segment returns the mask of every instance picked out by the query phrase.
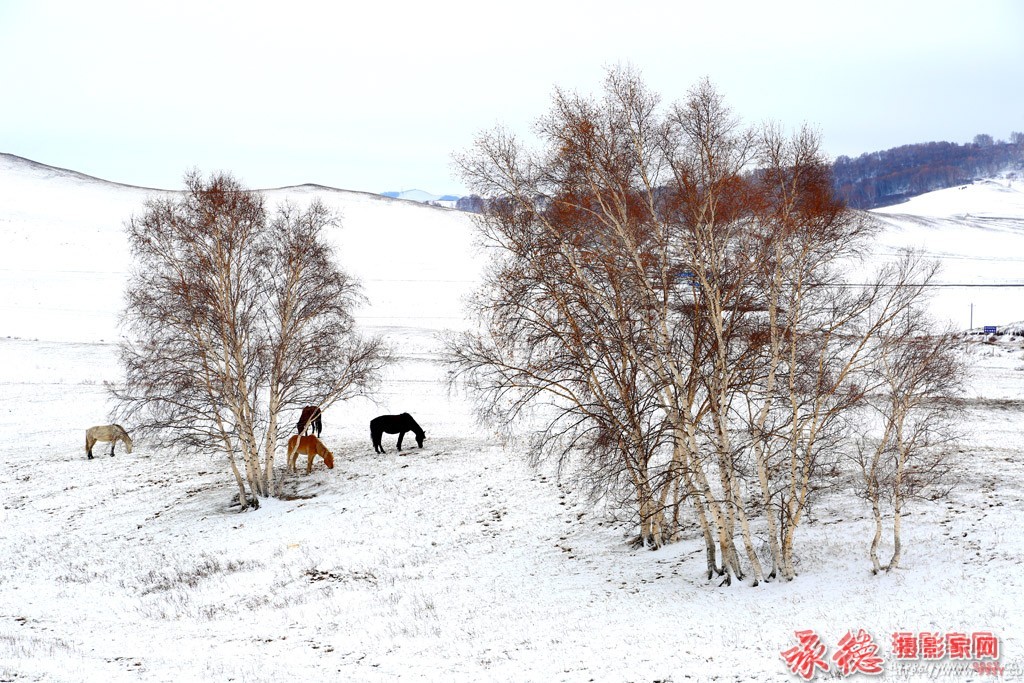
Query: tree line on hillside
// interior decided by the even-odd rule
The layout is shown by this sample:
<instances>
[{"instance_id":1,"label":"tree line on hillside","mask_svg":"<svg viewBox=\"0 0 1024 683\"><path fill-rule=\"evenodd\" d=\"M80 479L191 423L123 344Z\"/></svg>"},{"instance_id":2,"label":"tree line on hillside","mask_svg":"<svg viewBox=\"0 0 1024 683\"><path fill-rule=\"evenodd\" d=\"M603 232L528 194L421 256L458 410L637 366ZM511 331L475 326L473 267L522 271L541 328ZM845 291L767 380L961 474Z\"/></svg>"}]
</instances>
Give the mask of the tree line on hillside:
<instances>
[{"instance_id":1,"label":"tree line on hillside","mask_svg":"<svg viewBox=\"0 0 1024 683\"><path fill-rule=\"evenodd\" d=\"M855 158L840 155L833 164L834 184L837 194L853 208L866 209L895 204L917 195L966 183L980 177L989 177L1008 170L1015 171L1024 170L1024 133L1012 132L1009 142L993 140L992 135L978 134L971 143L932 142L906 145L883 151L867 153Z\"/></svg>"},{"instance_id":2,"label":"tree line on hillside","mask_svg":"<svg viewBox=\"0 0 1024 683\"><path fill-rule=\"evenodd\" d=\"M968 183L979 177L990 177L1006 171L1024 172L1024 133L1012 132L1009 141L995 140L988 134L978 134L971 143L932 142L906 145L887 150L862 154L858 157L840 156L832 163L833 185L838 196L852 208L865 210L895 204L923 193ZM473 213L482 213L487 210L488 200L476 194L458 199L457 209Z\"/></svg>"}]
</instances>

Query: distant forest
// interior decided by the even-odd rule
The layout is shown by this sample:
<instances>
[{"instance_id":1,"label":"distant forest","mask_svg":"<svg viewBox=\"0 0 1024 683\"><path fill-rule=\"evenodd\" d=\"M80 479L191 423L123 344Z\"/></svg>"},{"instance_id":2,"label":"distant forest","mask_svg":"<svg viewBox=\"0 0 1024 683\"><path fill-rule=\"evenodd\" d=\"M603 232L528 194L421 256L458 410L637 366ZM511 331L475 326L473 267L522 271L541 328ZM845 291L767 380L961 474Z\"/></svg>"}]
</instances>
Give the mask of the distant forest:
<instances>
[{"instance_id":1,"label":"distant forest","mask_svg":"<svg viewBox=\"0 0 1024 683\"><path fill-rule=\"evenodd\" d=\"M883 151L863 154L856 158L841 155L834 163L834 184L838 195L854 208L867 209L895 204L917 195L966 183L976 178L995 175L1005 171L1024 171L1024 133L1013 132L1009 141L995 140L988 134L977 135L971 143L932 142L906 145Z\"/></svg>"},{"instance_id":2,"label":"distant forest","mask_svg":"<svg viewBox=\"0 0 1024 683\"><path fill-rule=\"evenodd\" d=\"M979 134L970 143L933 142L905 145L887 150L862 154L856 158L840 155L833 164L835 191L851 208L868 209L895 204L920 194L963 184L982 177L989 177L1007 171L1024 173L1024 132L1012 132L1009 142L995 139L989 134ZM485 210L488 201L476 195L459 198L456 207L461 210L479 213Z\"/></svg>"}]
</instances>

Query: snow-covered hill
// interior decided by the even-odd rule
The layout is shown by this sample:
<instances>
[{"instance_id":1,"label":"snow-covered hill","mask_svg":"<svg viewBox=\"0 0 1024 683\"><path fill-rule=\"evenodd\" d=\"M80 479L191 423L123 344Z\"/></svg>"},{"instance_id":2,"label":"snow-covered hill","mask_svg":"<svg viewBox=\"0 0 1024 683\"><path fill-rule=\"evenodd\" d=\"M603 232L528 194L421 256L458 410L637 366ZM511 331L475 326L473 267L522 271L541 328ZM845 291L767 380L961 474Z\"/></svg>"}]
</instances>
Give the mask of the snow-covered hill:
<instances>
[{"instance_id":1,"label":"snow-covered hill","mask_svg":"<svg viewBox=\"0 0 1024 683\"><path fill-rule=\"evenodd\" d=\"M134 213L141 213L145 199L165 191L112 183L8 155L0 155L0 288L1 336L108 343L115 339L124 280L130 266L123 224ZM336 233L342 265L361 279L374 308L361 312L366 325L415 322L415 326L436 329L455 324L463 317L459 298L475 283L469 219L465 214L435 210L366 193L337 190L315 185L263 190L271 207L285 200L303 204L317 196L341 215L342 229ZM428 284L404 288L398 297L391 282L411 279Z\"/></svg>"},{"instance_id":2,"label":"snow-covered hill","mask_svg":"<svg viewBox=\"0 0 1024 683\"><path fill-rule=\"evenodd\" d=\"M330 235L345 268L362 279L370 302L357 316L365 330L386 335L400 358L373 400L354 401L327 411L323 438L335 453L336 468L287 478L287 496L241 516L227 507L232 492L226 464L218 454L189 458L137 444L133 454L84 459L83 429L106 420L108 404L101 382L117 379L116 324L128 262L121 226L152 192L0 156L0 625L0 681L292 681L514 681L791 680L779 653L795 644L794 632L813 628L832 649L848 630L866 629L887 657L885 680L966 680L970 666L947 660L914 662L919 674L888 656L894 632L992 632L999 637L1006 676L1024 674L1024 617L1021 612L1024 503L1024 361L1020 344L974 345L968 449L962 462L964 484L946 502L915 505L905 523L904 570L873 578L866 557L871 515L857 499L827 497L800 531L799 578L793 583L722 587L702 579L703 545L696 535L656 552L629 549L624 540L631 527L573 493L552 471L530 469L524 453L501 447L488 427L477 425L466 402L444 388L436 331L467 326L460 299L478 282L482 256L473 249L471 216L311 185L267 191L270 203L320 198L341 212L343 227ZM888 223L877 251L918 243L942 259L952 280L1011 281L1024 250L1020 185L1004 183L947 191L975 201L968 209L942 193L874 214ZM426 449L373 455L366 424L373 414L408 410L429 434ZM1024 319L1010 296L990 305L995 323ZM943 289L936 305L959 315L960 302Z\"/></svg>"},{"instance_id":3,"label":"snow-covered hill","mask_svg":"<svg viewBox=\"0 0 1024 683\"><path fill-rule=\"evenodd\" d=\"M921 195L905 203L873 210L871 214L883 221L885 228L873 250L881 257L890 254L900 247L918 248L941 263L942 269L938 281L944 285L936 290L932 307L936 315L961 329L990 325L999 325L1024 318L1024 179L998 178Z\"/></svg>"}]
</instances>

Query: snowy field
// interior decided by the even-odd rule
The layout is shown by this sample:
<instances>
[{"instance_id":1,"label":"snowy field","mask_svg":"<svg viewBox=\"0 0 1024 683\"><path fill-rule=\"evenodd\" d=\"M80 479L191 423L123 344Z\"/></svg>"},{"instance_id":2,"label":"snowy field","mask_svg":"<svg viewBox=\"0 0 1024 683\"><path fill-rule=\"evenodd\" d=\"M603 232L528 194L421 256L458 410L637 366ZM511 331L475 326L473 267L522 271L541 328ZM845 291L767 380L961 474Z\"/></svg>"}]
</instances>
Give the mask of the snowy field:
<instances>
[{"instance_id":1,"label":"snowy field","mask_svg":"<svg viewBox=\"0 0 1024 683\"><path fill-rule=\"evenodd\" d=\"M889 576L872 577L866 552L873 529L868 508L852 496L823 499L798 533L798 577L794 582L723 587L703 579L703 542L695 536L656 552L630 549L625 541L633 529L575 494L550 471L529 468L524 453L500 447L490 430L476 425L468 405L445 389L436 333L466 326L460 298L473 289L484 257L474 251L468 215L370 195L307 187L267 191L270 204L318 196L341 212L344 226L333 234L343 266L362 279L370 303L357 316L365 331L384 334L399 356L376 397L331 408L324 416L324 439L335 452L336 468L286 478L287 495L242 515L228 508L234 486L224 457L183 457L137 443L133 454L84 458L84 429L107 421L109 404L101 382L117 380L117 317L128 263L122 224L152 191L107 183L0 155L0 535L0 681L794 681L779 653L796 645L794 631L814 630L831 651L846 631L866 630L880 646L887 680L982 680L969 665L949 661L903 663L889 656L894 631L996 634L1006 680L1024 677L1024 532L1024 338L970 345L969 413L961 485L946 502L914 504L905 522L903 567ZM1001 180L940 192L879 212L888 225L876 248L880 256L904 245L920 245L943 261L945 284L1008 284L1024 281L1024 184ZM965 329L973 302L975 327L1024 320L1022 289L948 287L936 296L935 311ZM374 455L366 423L376 414L410 411L427 431L426 448Z\"/></svg>"}]
</instances>

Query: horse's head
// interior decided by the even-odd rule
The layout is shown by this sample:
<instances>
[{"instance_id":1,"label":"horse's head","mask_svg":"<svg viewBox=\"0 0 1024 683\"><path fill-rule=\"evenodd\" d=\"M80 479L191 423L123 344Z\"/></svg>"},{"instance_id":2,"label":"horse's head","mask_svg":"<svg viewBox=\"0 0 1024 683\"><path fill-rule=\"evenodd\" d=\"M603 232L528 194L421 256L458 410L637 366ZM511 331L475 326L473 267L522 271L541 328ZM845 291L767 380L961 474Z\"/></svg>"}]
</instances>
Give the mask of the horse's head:
<instances>
[{"instance_id":1,"label":"horse's head","mask_svg":"<svg viewBox=\"0 0 1024 683\"><path fill-rule=\"evenodd\" d=\"M334 465L333 453L321 445L318 449L319 456L320 454L323 459L325 464L329 469L333 469Z\"/></svg>"},{"instance_id":2,"label":"horse's head","mask_svg":"<svg viewBox=\"0 0 1024 683\"><path fill-rule=\"evenodd\" d=\"M133 443L130 437L126 434L123 441L125 445L126 451L129 454L131 454L133 449Z\"/></svg>"},{"instance_id":3,"label":"horse's head","mask_svg":"<svg viewBox=\"0 0 1024 683\"><path fill-rule=\"evenodd\" d=\"M425 432L421 432L415 436L418 447L423 448L423 443L426 438Z\"/></svg>"}]
</instances>

